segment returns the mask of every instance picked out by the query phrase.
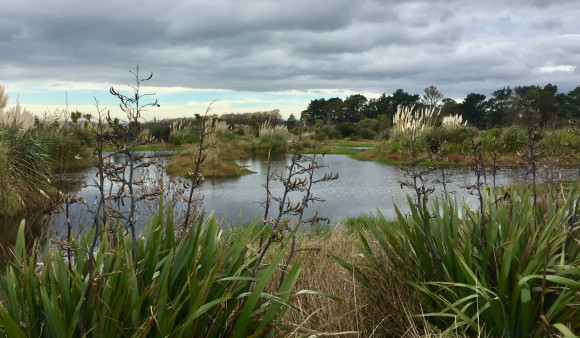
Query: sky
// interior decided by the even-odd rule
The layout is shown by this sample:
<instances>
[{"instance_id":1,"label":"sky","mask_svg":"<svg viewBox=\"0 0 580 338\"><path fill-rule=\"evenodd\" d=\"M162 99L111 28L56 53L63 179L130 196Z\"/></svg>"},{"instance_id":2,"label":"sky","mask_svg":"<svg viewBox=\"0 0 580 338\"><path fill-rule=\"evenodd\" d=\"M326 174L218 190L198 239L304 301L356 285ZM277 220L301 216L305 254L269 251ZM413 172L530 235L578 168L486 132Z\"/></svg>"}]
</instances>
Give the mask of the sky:
<instances>
[{"instance_id":1,"label":"sky","mask_svg":"<svg viewBox=\"0 0 580 338\"><path fill-rule=\"evenodd\" d=\"M425 88L434 84L445 96L459 101L471 92L490 96L493 91L509 86L555 84L564 94L580 85L580 4L577 0L486 1L448 0L409 1L373 0L139 0L17 0L0 0L0 85L4 85L10 104L19 103L35 114L77 110L95 115L97 106L119 115L118 101L108 92L111 87L128 94L135 79L131 73L138 66L144 78L153 72L153 78L143 84L142 92L154 94L160 106L144 112L144 119L182 117L204 112L210 102L214 101L211 112L216 114L279 110L284 117L294 114L298 117L312 99L338 97L361 93L368 98L378 97L382 93L390 94L401 88L412 94L422 94Z\"/></svg>"}]
</instances>

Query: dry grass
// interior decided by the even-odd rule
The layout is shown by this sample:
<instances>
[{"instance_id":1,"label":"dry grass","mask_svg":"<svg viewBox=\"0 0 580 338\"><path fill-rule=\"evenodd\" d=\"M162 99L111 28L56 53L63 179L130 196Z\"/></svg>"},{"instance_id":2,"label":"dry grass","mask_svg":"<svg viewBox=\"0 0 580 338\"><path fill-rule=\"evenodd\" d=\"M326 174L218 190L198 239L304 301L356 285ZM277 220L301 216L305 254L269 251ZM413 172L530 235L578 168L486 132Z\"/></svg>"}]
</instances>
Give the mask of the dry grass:
<instances>
[{"instance_id":1,"label":"dry grass","mask_svg":"<svg viewBox=\"0 0 580 338\"><path fill-rule=\"evenodd\" d=\"M294 336L300 336L311 332L322 332L326 335L335 334L351 337L374 337L395 336L418 337L429 336L417 321L413 318L412 314L420 311L414 301L415 293L395 271L382 271L375 275L381 280L373 281L379 287L371 293L354 279L354 275L339 265L330 255L333 255L350 262L362 262L356 245L358 241L356 233L339 228L322 232L305 232L298 235L297 242L298 255L303 256L302 271L294 290L312 290L340 297L343 302L337 302L329 298L316 295L303 294L295 297L292 302L296 309L289 309L284 318L284 323L293 326L301 326ZM381 269L389 269L386 263ZM273 284L269 288L275 288Z\"/></svg>"},{"instance_id":2,"label":"dry grass","mask_svg":"<svg viewBox=\"0 0 580 338\"><path fill-rule=\"evenodd\" d=\"M202 164L200 170L203 177L210 178L221 178L238 177L252 172L238 165L235 160L247 156L247 142L239 142L235 145L233 140L224 140L215 147L210 147L205 151L206 159ZM172 156L170 162L166 168L167 172L173 175L177 175L187 177L189 172L193 172L194 170L196 156L198 155L198 145L190 145L186 150Z\"/></svg>"}]
</instances>

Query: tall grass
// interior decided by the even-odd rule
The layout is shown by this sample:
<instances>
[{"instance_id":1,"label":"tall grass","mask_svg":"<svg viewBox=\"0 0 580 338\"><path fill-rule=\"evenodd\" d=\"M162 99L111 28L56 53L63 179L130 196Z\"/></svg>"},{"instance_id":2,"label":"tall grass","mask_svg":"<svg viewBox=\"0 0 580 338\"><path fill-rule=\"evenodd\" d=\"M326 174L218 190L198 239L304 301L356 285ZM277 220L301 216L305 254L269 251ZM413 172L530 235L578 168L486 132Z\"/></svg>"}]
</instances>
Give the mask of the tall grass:
<instances>
[{"instance_id":1,"label":"tall grass","mask_svg":"<svg viewBox=\"0 0 580 338\"><path fill-rule=\"evenodd\" d=\"M70 244L74 250L72 260L67 262L64 248L46 246L42 248L35 242L28 253L24 237L24 221L20 227L12 261L0 277L0 331L11 337L65 337L80 336L82 332L80 308L86 284L92 283L84 323L90 336L109 336L113 337L152 336L166 337L271 336L287 308L287 302L301 267L300 258L293 264L284 283L267 294L263 289L272 277L283 257L285 250L277 254L252 277L251 272L257 258L253 248L263 231L254 224L232 234L224 234L212 215L200 221L188 231L176 235L172 213L164 214L161 207L158 214L150 219L137 244L137 261L133 263L131 237L122 230L101 233L99 245L94 255L95 276L87 281L89 258L88 252L93 234L85 232Z\"/></svg>"},{"instance_id":2,"label":"tall grass","mask_svg":"<svg viewBox=\"0 0 580 338\"><path fill-rule=\"evenodd\" d=\"M285 125L277 125L273 126L268 119L263 124L259 126L258 138L258 142L254 145L252 150L255 152L267 154L269 152L280 153L284 153L290 148L286 146L286 141L289 136L288 130Z\"/></svg>"},{"instance_id":3,"label":"tall grass","mask_svg":"<svg viewBox=\"0 0 580 338\"><path fill-rule=\"evenodd\" d=\"M368 268L377 265L391 267L385 271L396 271L424 295L417 298L424 310L423 318L449 332L463 332L469 335L511 336L515 337L580 334L580 248L578 237L578 223L575 214L578 192L568 197L566 206L557 209L555 202L546 201L543 208L533 203L529 193L516 189L509 191L503 198L495 200L489 189L483 189L483 211L472 211L464 204L459 210L455 201L433 201L430 209L424 211L429 217L429 233L445 272L444 278L439 277L439 271L427 247L423 230L423 221L416 206L409 200L411 214L405 218L397 208L398 223L387 222L384 218L366 224L372 235L360 232L360 251L366 261L361 266L340 261L344 266L355 271L358 279L371 291L383 286L387 278ZM376 241L381 249L376 250L370 245L371 241Z\"/></svg>"}]
</instances>

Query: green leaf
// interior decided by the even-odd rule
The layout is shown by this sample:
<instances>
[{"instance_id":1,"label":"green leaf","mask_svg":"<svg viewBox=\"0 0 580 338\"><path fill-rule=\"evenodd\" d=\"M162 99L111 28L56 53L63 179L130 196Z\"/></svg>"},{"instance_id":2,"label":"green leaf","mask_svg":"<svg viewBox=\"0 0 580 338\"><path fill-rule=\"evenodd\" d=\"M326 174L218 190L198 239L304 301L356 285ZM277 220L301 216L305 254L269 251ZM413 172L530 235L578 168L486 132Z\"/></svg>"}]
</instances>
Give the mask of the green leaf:
<instances>
[{"instance_id":1,"label":"green leaf","mask_svg":"<svg viewBox=\"0 0 580 338\"><path fill-rule=\"evenodd\" d=\"M20 329L19 325L15 323L6 311L2 305L1 303L0 305L0 323L8 337L23 338L27 337L25 335Z\"/></svg>"}]
</instances>

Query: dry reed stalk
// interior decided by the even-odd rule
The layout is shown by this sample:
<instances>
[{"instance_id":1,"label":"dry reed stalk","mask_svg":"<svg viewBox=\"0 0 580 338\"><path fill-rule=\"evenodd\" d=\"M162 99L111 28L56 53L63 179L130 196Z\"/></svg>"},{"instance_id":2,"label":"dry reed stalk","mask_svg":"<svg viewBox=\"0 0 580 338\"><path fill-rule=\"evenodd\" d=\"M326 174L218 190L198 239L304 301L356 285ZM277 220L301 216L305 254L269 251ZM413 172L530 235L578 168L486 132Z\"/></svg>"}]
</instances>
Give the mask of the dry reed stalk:
<instances>
[{"instance_id":1,"label":"dry reed stalk","mask_svg":"<svg viewBox=\"0 0 580 338\"><path fill-rule=\"evenodd\" d=\"M454 115L452 115L443 117L442 123L442 127L450 129L456 129L464 127L467 125L467 121L464 121L462 116L458 114Z\"/></svg>"},{"instance_id":2,"label":"dry reed stalk","mask_svg":"<svg viewBox=\"0 0 580 338\"><path fill-rule=\"evenodd\" d=\"M393 117L393 130L397 132L413 134L417 133L433 126L438 113L434 107L426 107L415 111L413 106L405 106L399 105L396 112Z\"/></svg>"},{"instance_id":3,"label":"dry reed stalk","mask_svg":"<svg viewBox=\"0 0 580 338\"><path fill-rule=\"evenodd\" d=\"M384 285L385 288L371 294L361 285L352 279L352 273L339 266L329 255L337 256L352 262L362 262L356 244L357 234L338 227L321 234L306 232L299 234L297 238L297 254L302 256L302 270L294 290L312 290L340 297L343 302L337 302L329 298L315 295L303 294L292 299L291 303L296 309L288 310L283 319L284 323L293 326L299 326L304 329L328 333L343 333L349 337L381 337L390 332L407 332L406 337L418 337L425 329L418 326L412 314L416 307L409 304L413 300L400 290L401 285ZM384 302L385 307L381 309L377 308L377 301ZM277 286L273 281L268 290L273 289ZM393 299L375 299L387 295ZM397 275L396 271L388 271L388 275ZM384 312L399 311L385 316ZM378 244L370 242L371 247ZM403 282L393 278L398 283Z\"/></svg>"},{"instance_id":4,"label":"dry reed stalk","mask_svg":"<svg viewBox=\"0 0 580 338\"><path fill-rule=\"evenodd\" d=\"M268 135L284 135L288 133L288 128L284 125L279 125L273 126L270 122L270 120L266 120L259 128L259 137L262 137Z\"/></svg>"}]
</instances>

